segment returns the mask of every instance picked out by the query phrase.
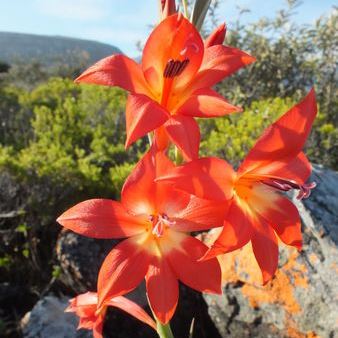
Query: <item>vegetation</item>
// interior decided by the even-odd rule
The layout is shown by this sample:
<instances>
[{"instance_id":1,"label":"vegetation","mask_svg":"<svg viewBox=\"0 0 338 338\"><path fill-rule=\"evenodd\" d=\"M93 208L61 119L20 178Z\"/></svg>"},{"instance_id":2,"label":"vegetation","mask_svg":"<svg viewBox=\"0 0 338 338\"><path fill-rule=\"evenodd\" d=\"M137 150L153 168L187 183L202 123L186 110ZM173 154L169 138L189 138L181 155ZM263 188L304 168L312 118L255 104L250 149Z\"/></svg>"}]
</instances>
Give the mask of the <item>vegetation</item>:
<instances>
[{"instance_id":1,"label":"vegetation","mask_svg":"<svg viewBox=\"0 0 338 338\"><path fill-rule=\"evenodd\" d=\"M0 298L0 336L15 331L8 318L20 316L32 306L36 299L59 274L52 253L59 229L55 222L56 216L78 201L93 197L106 197L117 198L124 179L146 148L147 139L140 141L125 153L124 147L125 135L124 112L126 94L118 89L73 84L72 77L79 71L74 67L54 67L48 69L39 63L32 62L19 65L0 64L0 272L0 287L9 281L15 296L11 300L12 311L1 312L4 303ZM243 106L245 112L210 121L200 120L203 136L201 154L213 154L224 158L237 166L265 127L286 111L306 93L311 86L315 85L319 103L319 114L311 137L307 145L307 154L314 163L320 163L338 170L338 145L336 67L337 13L321 18L312 26L299 26L292 22L292 14L298 2L289 0L289 8L279 13L275 19L264 19L245 27L238 22L234 24L235 29L229 32L226 43L246 50L257 58L257 63L220 84L217 89L232 102ZM19 296L25 299L26 306L14 307ZM216 19L217 7L217 1L210 22L210 30Z\"/></svg>"}]
</instances>

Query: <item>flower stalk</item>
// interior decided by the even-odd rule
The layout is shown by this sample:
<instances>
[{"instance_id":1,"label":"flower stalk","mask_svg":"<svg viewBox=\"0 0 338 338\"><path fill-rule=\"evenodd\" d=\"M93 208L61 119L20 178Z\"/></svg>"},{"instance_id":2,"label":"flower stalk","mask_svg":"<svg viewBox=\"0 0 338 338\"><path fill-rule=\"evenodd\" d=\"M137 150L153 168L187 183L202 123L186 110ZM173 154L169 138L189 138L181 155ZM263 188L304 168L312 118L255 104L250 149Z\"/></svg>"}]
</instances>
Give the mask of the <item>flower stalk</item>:
<instances>
[{"instance_id":1,"label":"flower stalk","mask_svg":"<svg viewBox=\"0 0 338 338\"><path fill-rule=\"evenodd\" d=\"M174 338L173 334L171 330L170 323L164 324L162 324L158 319L157 321L157 332L160 338Z\"/></svg>"}]
</instances>

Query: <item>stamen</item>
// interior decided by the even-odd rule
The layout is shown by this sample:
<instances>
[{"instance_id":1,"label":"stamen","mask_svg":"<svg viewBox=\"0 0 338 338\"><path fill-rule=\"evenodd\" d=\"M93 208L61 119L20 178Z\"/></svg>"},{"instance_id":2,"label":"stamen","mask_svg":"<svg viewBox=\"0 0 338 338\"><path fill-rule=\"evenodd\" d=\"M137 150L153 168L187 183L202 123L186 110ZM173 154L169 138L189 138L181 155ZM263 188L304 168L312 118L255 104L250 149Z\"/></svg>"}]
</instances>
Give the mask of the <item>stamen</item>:
<instances>
[{"instance_id":1,"label":"stamen","mask_svg":"<svg viewBox=\"0 0 338 338\"><path fill-rule=\"evenodd\" d=\"M168 61L164 70L163 75L166 78L172 78L176 76L178 76L182 73L189 63L190 62L187 58L182 61L171 59Z\"/></svg>"},{"instance_id":2,"label":"stamen","mask_svg":"<svg viewBox=\"0 0 338 338\"><path fill-rule=\"evenodd\" d=\"M297 183L296 182L278 178L273 178L260 181L264 184L272 187L282 191L288 191L292 189L298 189L299 191L298 196L297 194L297 199L301 200L301 199L309 197L311 193L311 189L315 188L316 187L316 183L314 182L308 183L301 185Z\"/></svg>"},{"instance_id":3,"label":"stamen","mask_svg":"<svg viewBox=\"0 0 338 338\"><path fill-rule=\"evenodd\" d=\"M166 227L170 227L176 223L175 221L171 221L166 214L161 214L160 215L156 216L151 215L149 218L152 223L153 221L153 227L152 234L157 236L158 237L162 237L165 229Z\"/></svg>"}]
</instances>

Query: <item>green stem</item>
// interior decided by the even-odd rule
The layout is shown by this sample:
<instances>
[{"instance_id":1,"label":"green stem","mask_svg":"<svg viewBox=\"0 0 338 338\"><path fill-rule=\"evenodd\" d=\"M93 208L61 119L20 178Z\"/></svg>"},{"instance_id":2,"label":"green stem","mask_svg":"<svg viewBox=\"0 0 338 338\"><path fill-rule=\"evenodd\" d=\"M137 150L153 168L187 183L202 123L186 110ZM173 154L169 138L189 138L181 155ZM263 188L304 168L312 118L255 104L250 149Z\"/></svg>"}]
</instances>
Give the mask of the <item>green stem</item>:
<instances>
[{"instance_id":1,"label":"green stem","mask_svg":"<svg viewBox=\"0 0 338 338\"><path fill-rule=\"evenodd\" d=\"M162 324L161 322L157 320L157 332L160 338L174 338L173 334L171 330L170 325L169 323L166 324Z\"/></svg>"}]
</instances>

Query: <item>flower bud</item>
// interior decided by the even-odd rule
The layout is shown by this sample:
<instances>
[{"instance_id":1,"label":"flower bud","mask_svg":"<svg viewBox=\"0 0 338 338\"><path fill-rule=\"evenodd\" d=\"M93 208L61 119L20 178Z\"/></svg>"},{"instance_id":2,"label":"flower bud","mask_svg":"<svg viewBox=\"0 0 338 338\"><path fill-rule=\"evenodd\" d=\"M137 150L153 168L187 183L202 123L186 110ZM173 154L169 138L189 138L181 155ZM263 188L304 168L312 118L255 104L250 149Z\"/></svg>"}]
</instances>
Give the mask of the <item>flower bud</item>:
<instances>
[{"instance_id":1,"label":"flower bud","mask_svg":"<svg viewBox=\"0 0 338 338\"><path fill-rule=\"evenodd\" d=\"M176 7L175 0L161 0L161 16L162 20L171 15L176 13L177 12Z\"/></svg>"},{"instance_id":2,"label":"flower bud","mask_svg":"<svg viewBox=\"0 0 338 338\"><path fill-rule=\"evenodd\" d=\"M226 27L225 23L223 23L214 30L204 42L205 48L210 47L216 45L222 45L224 41L226 33Z\"/></svg>"}]
</instances>

